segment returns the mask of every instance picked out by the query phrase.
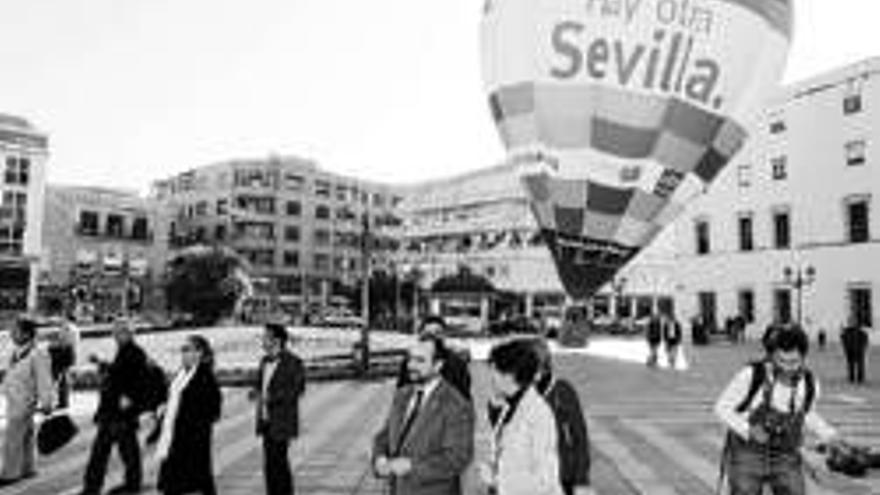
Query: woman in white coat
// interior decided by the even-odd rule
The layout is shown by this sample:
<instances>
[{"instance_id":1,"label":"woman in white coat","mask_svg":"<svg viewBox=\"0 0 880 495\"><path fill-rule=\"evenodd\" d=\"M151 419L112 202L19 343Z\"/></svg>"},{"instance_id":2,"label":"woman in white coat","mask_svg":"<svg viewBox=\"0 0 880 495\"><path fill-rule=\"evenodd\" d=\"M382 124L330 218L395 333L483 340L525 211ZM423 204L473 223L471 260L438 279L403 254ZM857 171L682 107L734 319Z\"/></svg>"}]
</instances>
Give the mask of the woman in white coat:
<instances>
[{"instance_id":1,"label":"woman in white coat","mask_svg":"<svg viewBox=\"0 0 880 495\"><path fill-rule=\"evenodd\" d=\"M34 416L37 411L49 412L53 404L54 395L49 354L46 348L36 342L36 324L32 320L21 319L12 332L12 339L15 347L12 353L7 371L0 387L6 399L6 413L7 425L3 448L3 465L0 471L0 488L35 475L35 433Z\"/></svg>"},{"instance_id":2,"label":"woman in white coat","mask_svg":"<svg viewBox=\"0 0 880 495\"><path fill-rule=\"evenodd\" d=\"M490 422L493 428L491 460L481 467L481 475L488 488L489 493L499 495L563 495L559 479L557 432L554 415L544 399L538 394L533 385L539 362L530 343L522 340L515 340L497 345L490 353L489 360L495 407L490 406Z\"/></svg>"}]
</instances>

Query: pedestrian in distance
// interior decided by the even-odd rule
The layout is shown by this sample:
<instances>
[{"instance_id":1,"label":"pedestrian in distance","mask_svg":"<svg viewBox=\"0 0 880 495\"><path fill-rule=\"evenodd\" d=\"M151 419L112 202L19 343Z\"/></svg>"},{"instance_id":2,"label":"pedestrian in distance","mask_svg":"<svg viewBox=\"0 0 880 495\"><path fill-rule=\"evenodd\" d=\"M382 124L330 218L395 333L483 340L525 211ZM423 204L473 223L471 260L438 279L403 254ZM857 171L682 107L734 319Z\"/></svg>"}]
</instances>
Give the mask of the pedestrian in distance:
<instances>
[{"instance_id":1,"label":"pedestrian in distance","mask_svg":"<svg viewBox=\"0 0 880 495\"><path fill-rule=\"evenodd\" d=\"M292 495L294 491L294 483L288 456L290 442L299 436L299 402L305 390L305 368L301 358L288 349L288 335L286 327L279 323L270 323L265 325L262 337L262 345L264 353L259 365L258 380L254 387L254 396L256 400L256 434L262 438L264 479L267 495Z\"/></svg>"},{"instance_id":2,"label":"pedestrian in distance","mask_svg":"<svg viewBox=\"0 0 880 495\"><path fill-rule=\"evenodd\" d=\"M554 414L556 422L559 463L559 477L564 495L585 495L594 493L590 487L590 472L591 456L587 424L578 394L574 386L566 379L556 376L553 369L552 356L546 339L539 338L532 341L538 362L535 386L538 393L542 395Z\"/></svg>"},{"instance_id":3,"label":"pedestrian in distance","mask_svg":"<svg viewBox=\"0 0 880 495\"><path fill-rule=\"evenodd\" d=\"M443 362L440 374L469 401L471 400L471 378L468 366L468 362L451 349ZM418 331L418 335L434 335L441 339L446 329L444 322L440 317L432 316L424 319L421 324ZM411 374L407 362L408 356L402 361L398 371L397 384L398 389L409 384Z\"/></svg>"},{"instance_id":4,"label":"pedestrian in distance","mask_svg":"<svg viewBox=\"0 0 880 495\"><path fill-rule=\"evenodd\" d=\"M563 495L560 479L557 427L553 411L534 386L538 367L538 359L531 342L520 339L499 344L490 351L489 360L492 392L495 402L503 405L492 429L489 459L479 465L479 474L491 495Z\"/></svg>"},{"instance_id":5,"label":"pedestrian in distance","mask_svg":"<svg viewBox=\"0 0 880 495\"><path fill-rule=\"evenodd\" d=\"M867 333L862 326L858 324L855 318L851 317L848 324L841 332L841 342L844 352L847 365L847 374L849 382L855 384L863 384L865 379L865 367L866 355L869 343L869 338Z\"/></svg>"},{"instance_id":6,"label":"pedestrian in distance","mask_svg":"<svg viewBox=\"0 0 880 495\"><path fill-rule=\"evenodd\" d=\"M222 396L214 372L214 355L209 341L200 335L189 335L181 349L181 366L171 383L167 402L163 412L162 426L155 453L159 466L158 490L165 495L178 495L194 493L216 495L212 463L212 437L214 425L221 417Z\"/></svg>"},{"instance_id":7,"label":"pedestrian in distance","mask_svg":"<svg viewBox=\"0 0 880 495\"><path fill-rule=\"evenodd\" d=\"M37 325L33 320L23 318L18 320L11 333L14 348L0 388L6 400L6 427L3 445L3 464L0 470L0 487L6 486L36 475L35 425L34 417L37 412L48 414L52 409L54 398L50 357L46 347L36 342Z\"/></svg>"},{"instance_id":8,"label":"pedestrian in distance","mask_svg":"<svg viewBox=\"0 0 880 495\"><path fill-rule=\"evenodd\" d=\"M396 390L389 413L383 426L374 438L372 461L374 474L388 481L391 495L462 495L461 477L473 458L475 416L472 404L440 373L450 353L439 336L424 332L409 350L408 368L411 376L408 384Z\"/></svg>"},{"instance_id":9,"label":"pedestrian in distance","mask_svg":"<svg viewBox=\"0 0 880 495\"><path fill-rule=\"evenodd\" d=\"M675 369L679 355L683 332L680 323L670 314L663 312L660 317L661 323L663 341L667 357L668 365L670 369Z\"/></svg>"},{"instance_id":10,"label":"pedestrian in distance","mask_svg":"<svg viewBox=\"0 0 880 495\"><path fill-rule=\"evenodd\" d=\"M112 334L116 344L116 354L110 363L91 355L90 360L98 366L101 377L99 403L94 419L97 426L97 432L90 453L84 476L83 495L97 495L101 493L112 448L117 447L124 466L124 482L107 493L114 494L127 494L140 493L142 486L142 458L137 436L140 414L154 410L163 400L166 389L164 381L157 383L148 379L156 374L153 370L162 373L161 368L156 368L135 340L135 329L130 320L120 319L114 322Z\"/></svg>"},{"instance_id":11,"label":"pedestrian in distance","mask_svg":"<svg viewBox=\"0 0 880 495\"><path fill-rule=\"evenodd\" d=\"M659 359L659 347L663 339L663 327L661 317L657 314L653 314L648 323L646 333L646 338L649 352L646 364L650 367L656 367Z\"/></svg>"},{"instance_id":12,"label":"pedestrian in distance","mask_svg":"<svg viewBox=\"0 0 880 495\"><path fill-rule=\"evenodd\" d=\"M806 364L809 342L807 335L796 326L777 330L773 339L768 340L767 357L749 364L738 372L719 397L713 410L728 431L722 458L722 480L726 474L731 495L761 495L765 487L769 487L774 495L805 495L804 464L800 452L806 432L814 433L825 445L835 446L844 444L836 431L814 410L820 394L819 382Z\"/></svg>"}]
</instances>

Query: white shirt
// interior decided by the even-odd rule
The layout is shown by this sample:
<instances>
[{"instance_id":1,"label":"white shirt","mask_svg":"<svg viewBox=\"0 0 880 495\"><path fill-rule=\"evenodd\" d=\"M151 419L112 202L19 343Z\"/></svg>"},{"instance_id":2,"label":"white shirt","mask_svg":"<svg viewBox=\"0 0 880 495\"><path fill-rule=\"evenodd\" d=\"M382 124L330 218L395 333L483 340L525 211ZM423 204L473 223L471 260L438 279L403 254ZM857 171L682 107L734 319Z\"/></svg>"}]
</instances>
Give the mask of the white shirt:
<instances>
[{"instance_id":1,"label":"white shirt","mask_svg":"<svg viewBox=\"0 0 880 495\"><path fill-rule=\"evenodd\" d=\"M747 440L749 436L749 415L761 404L764 391L765 384L760 387L746 410L741 413L736 411L737 406L744 400L748 393L752 378L752 367L748 366L740 371L732 380L719 397L714 407L714 412L724 424L742 438ZM818 401L820 392L818 380L814 379L815 389L813 404L804 419L804 424L807 430L818 436L824 443L837 435L836 430L823 419L816 411L815 405ZM792 387L782 382L775 382L771 396L771 408L781 412L789 412ZM802 409L806 398L806 380L799 380L794 402L797 409Z\"/></svg>"}]
</instances>

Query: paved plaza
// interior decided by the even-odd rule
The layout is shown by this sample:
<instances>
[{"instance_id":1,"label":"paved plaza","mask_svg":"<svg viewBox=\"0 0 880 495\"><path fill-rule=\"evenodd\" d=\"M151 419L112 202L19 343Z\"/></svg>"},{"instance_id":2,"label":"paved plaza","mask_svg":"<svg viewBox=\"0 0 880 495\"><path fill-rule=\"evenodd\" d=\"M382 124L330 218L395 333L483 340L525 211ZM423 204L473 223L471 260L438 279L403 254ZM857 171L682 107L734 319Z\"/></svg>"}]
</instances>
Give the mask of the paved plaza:
<instances>
[{"instance_id":1,"label":"paved plaza","mask_svg":"<svg viewBox=\"0 0 880 495\"><path fill-rule=\"evenodd\" d=\"M622 352L619 358L564 353L556 356L562 374L576 382L589 417L594 460L592 474L598 494L707 495L714 493L718 472L718 460L723 432L710 412L716 395L739 365L759 353L755 345L716 344L710 347L689 350L690 369L683 371L647 369L632 352ZM290 454L295 467L297 494L381 494L383 486L370 475L368 464L370 440L385 415L392 390L391 381L312 383L302 403L304 431ZM880 448L880 372L870 369L868 386L856 388L845 383L839 348L832 346L823 352L817 351L811 357L824 386L818 409L850 438ZM215 430L215 468L220 493L232 495L262 493L261 448L253 432L252 406L243 390L228 390L225 399L223 419ZM76 495L94 432L85 415L80 420L83 429L75 441L55 455L41 459L39 477L1 490L2 495ZM843 478L820 469L811 484L810 494L880 494L880 473L861 480ZM474 363L475 400L479 408L478 457L486 453L486 428L483 407L487 384L484 363ZM155 481L156 467L147 449L145 478L150 485ZM114 460L106 486L113 487L122 479L118 463ZM466 493L484 493L469 472ZM619 342L624 350L638 348L640 342Z\"/></svg>"}]
</instances>

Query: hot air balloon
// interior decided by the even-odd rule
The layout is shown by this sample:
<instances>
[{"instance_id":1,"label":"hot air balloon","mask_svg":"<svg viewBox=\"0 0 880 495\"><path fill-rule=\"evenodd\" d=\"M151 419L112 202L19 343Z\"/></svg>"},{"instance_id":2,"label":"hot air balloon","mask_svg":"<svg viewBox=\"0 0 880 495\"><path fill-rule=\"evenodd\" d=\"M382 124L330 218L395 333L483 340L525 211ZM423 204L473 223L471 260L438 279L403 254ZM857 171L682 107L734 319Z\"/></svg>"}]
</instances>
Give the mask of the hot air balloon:
<instances>
[{"instance_id":1,"label":"hot air balloon","mask_svg":"<svg viewBox=\"0 0 880 495\"><path fill-rule=\"evenodd\" d=\"M534 214L567 293L577 299L590 297L657 236L693 198L705 190L744 145L747 125L775 87L784 67L792 30L791 0L486 0L481 29L483 75L491 112L510 160L533 165L521 178Z\"/></svg>"}]
</instances>

